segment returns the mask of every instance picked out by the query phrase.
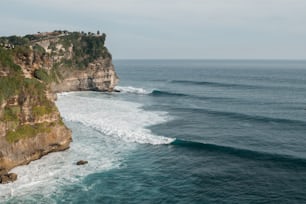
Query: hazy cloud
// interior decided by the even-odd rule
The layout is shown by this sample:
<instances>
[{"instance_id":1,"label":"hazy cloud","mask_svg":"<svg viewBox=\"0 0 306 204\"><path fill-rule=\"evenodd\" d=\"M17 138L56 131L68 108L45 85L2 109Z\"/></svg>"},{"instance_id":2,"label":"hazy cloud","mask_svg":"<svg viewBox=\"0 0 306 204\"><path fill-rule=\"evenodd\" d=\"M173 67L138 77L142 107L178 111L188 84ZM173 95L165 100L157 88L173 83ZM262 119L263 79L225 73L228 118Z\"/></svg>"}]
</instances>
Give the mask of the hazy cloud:
<instances>
[{"instance_id":1,"label":"hazy cloud","mask_svg":"<svg viewBox=\"0 0 306 204\"><path fill-rule=\"evenodd\" d=\"M306 0L173 0L157 0L153 1L143 0L46 0L30 0L26 1L10 0L5 0L1 3L0 12L0 24L2 28L0 34L3 35L31 33L46 30L62 29L92 31L100 29L108 34L108 44L115 58L228 58L305 58L306 48Z\"/></svg>"}]
</instances>

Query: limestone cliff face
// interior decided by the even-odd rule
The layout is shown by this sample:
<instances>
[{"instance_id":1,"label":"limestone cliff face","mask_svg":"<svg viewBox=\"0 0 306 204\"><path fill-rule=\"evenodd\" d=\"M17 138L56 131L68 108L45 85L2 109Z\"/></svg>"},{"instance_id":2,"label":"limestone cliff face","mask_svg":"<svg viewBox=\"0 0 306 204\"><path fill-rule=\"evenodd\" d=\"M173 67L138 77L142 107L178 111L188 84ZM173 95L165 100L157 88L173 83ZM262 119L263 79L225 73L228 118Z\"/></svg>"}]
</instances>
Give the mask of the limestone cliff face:
<instances>
[{"instance_id":1,"label":"limestone cliff face","mask_svg":"<svg viewBox=\"0 0 306 204\"><path fill-rule=\"evenodd\" d=\"M50 130L46 132L41 132L28 138L18 140L12 143L8 142L3 136L0 140L0 170L4 169L9 170L17 166L27 164L34 160L36 160L49 153L68 149L71 141L71 134L70 130L65 127L64 125L60 124L50 124Z\"/></svg>"},{"instance_id":2,"label":"limestone cliff face","mask_svg":"<svg viewBox=\"0 0 306 204\"><path fill-rule=\"evenodd\" d=\"M32 43L29 50L25 52L20 52L16 58L17 63L21 66L25 77L31 78L33 76L49 83L50 87L53 92L81 91L82 90L105 91L112 91L115 86L118 82L118 77L114 69L112 62L112 58L106 47L104 46L105 34L100 35L84 34L75 32L66 34L56 33L51 33L43 35ZM47 75L49 77L39 76L39 72Z\"/></svg>"},{"instance_id":3,"label":"limestone cliff face","mask_svg":"<svg viewBox=\"0 0 306 204\"><path fill-rule=\"evenodd\" d=\"M85 70L72 70L71 72L67 73L63 80L58 83L52 83L51 88L53 92L60 92L92 90L95 91L112 91L115 86L118 82L118 78L115 71L110 59L101 59L96 60L88 65Z\"/></svg>"},{"instance_id":4,"label":"limestone cliff face","mask_svg":"<svg viewBox=\"0 0 306 204\"><path fill-rule=\"evenodd\" d=\"M27 163L51 152L64 150L68 148L71 141L71 131L65 126L55 105L55 93L61 92L86 90L101 91L112 91L118 80L112 61L111 56L104 44L105 38L105 34L99 35L80 33L78 32L57 31L49 33L45 33L20 37L13 36L9 37L0 37L0 174L16 166Z\"/></svg>"},{"instance_id":5,"label":"limestone cliff face","mask_svg":"<svg viewBox=\"0 0 306 204\"><path fill-rule=\"evenodd\" d=\"M35 160L51 152L64 150L68 148L71 141L71 131L65 126L53 101L47 98L46 95L41 96L38 94L45 94L44 89L42 93L34 91L31 93L26 90L18 93L2 101L0 111L0 170L4 169L8 170L16 166L29 163L30 161ZM22 85L20 89L25 88L26 85Z\"/></svg>"}]
</instances>

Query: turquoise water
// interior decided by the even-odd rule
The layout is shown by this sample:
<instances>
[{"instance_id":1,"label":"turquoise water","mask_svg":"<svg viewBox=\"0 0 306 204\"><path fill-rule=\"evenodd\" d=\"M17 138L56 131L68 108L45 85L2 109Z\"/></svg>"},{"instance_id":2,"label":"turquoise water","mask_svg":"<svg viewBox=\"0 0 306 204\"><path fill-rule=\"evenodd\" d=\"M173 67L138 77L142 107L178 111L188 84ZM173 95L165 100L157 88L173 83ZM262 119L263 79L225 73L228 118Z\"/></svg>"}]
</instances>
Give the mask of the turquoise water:
<instances>
[{"instance_id":1,"label":"turquoise water","mask_svg":"<svg viewBox=\"0 0 306 204\"><path fill-rule=\"evenodd\" d=\"M0 198L8 203L173 203L306 203L306 61L241 61L121 60L114 62L120 79L119 89L121 93L106 94L91 92L60 94L57 104L66 124L72 129L74 140L69 151L49 155L24 167L18 167L15 171L19 176L18 182L0 187ZM87 166L76 166L75 161L82 159L90 161Z\"/></svg>"}]
</instances>

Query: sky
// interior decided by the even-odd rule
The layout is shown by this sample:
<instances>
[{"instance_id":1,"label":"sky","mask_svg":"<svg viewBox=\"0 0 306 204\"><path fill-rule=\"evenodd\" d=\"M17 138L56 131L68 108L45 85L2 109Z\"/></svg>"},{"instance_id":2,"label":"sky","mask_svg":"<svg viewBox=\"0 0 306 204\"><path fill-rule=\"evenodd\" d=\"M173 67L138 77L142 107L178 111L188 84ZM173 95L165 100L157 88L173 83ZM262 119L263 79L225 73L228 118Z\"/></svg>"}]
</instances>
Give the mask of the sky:
<instances>
[{"instance_id":1,"label":"sky","mask_svg":"<svg viewBox=\"0 0 306 204\"><path fill-rule=\"evenodd\" d=\"M98 30L107 34L106 44L115 59L302 59L306 59L306 0L25 0L1 0L0 9L0 36L17 35L23 35L32 33L57 30L81 31L94 32Z\"/></svg>"}]
</instances>

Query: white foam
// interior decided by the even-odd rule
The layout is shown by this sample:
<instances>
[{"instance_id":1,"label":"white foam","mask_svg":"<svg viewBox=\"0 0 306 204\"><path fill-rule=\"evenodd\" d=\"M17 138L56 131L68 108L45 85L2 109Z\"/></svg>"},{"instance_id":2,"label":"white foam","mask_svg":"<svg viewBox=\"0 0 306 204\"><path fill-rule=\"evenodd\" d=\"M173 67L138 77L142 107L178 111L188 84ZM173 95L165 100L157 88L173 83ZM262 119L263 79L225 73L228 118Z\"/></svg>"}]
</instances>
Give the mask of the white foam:
<instances>
[{"instance_id":1,"label":"white foam","mask_svg":"<svg viewBox=\"0 0 306 204\"><path fill-rule=\"evenodd\" d=\"M63 96L73 94L76 92L60 92L62 93L57 93L57 96Z\"/></svg>"},{"instance_id":2,"label":"white foam","mask_svg":"<svg viewBox=\"0 0 306 204\"><path fill-rule=\"evenodd\" d=\"M150 130L145 127L167 121L169 119L166 113L162 112L152 112L141 109L141 104L100 97L101 98L90 98L73 95L68 95L70 96L61 97L57 102L58 107L64 119L68 121L79 122L89 127L91 127L111 137L115 137L127 142L134 142L144 144L144 143L156 145L157 144L166 144L170 143L175 139L152 134Z\"/></svg>"},{"instance_id":3,"label":"white foam","mask_svg":"<svg viewBox=\"0 0 306 204\"><path fill-rule=\"evenodd\" d=\"M0 185L0 198L3 200L9 199L14 196L17 197L24 197L29 198L33 194L39 194L47 197L57 192L61 186L77 182L81 179L90 174L120 167L123 158L121 153L128 149L133 148L130 146L123 145L114 140L87 128L84 126L75 127L76 123L72 128L74 130L79 129L78 131L74 131L73 136L74 141L72 142L69 150L62 152L58 152L47 155L36 161L31 162L29 165L17 167L11 171L18 174L18 179L16 182L4 185ZM82 166L77 166L76 162L81 159L88 160L89 164Z\"/></svg>"},{"instance_id":4,"label":"white foam","mask_svg":"<svg viewBox=\"0 0 306 204\"><path fill-rule=\"evenodd\" d=\"M117 86L116 85L115 90L118 90L123 93L130 93L137 94L141 94L145 95L146 94L150 94L151 92L152 91L148 91L142 88L138 88L130 86Z\"/></svg>"},{"instance_id":5,"label":"white foam","mask_svg":"<svg viewBox=\"0 0 306 204\"><path fill-rule=\"evenodd\" d=\"M19 175L16 182L4 185L0 185L0 200L7 201L13 198L19 200L36 198L34 194L38 194L51 199L53 195L60 191L61 186L77 182L81 179L90 174L120 167L125 156L129 154L130 150L138 146L134 143L147 144L166 144L170 143L175 139L154 135L146 126L153 125L167 121L169 118L165 112L152 112L141 109L141 104L133 103L110 98L106 95L102 95L98 93L91 98L89 93L75 93L73 94L58 94L57 105L62 115L66 121L78 122L76 123L67 123L73 131L73 141L70 146L70 150L50 154L25 166L21 166L11 170ZM76 166L74 163L81 159L88 160L88 165L82 166ZM98 130L98 132L93 130L92 128Z\"/></svg>"}]
</instances>

